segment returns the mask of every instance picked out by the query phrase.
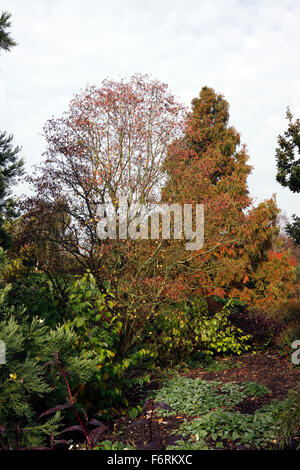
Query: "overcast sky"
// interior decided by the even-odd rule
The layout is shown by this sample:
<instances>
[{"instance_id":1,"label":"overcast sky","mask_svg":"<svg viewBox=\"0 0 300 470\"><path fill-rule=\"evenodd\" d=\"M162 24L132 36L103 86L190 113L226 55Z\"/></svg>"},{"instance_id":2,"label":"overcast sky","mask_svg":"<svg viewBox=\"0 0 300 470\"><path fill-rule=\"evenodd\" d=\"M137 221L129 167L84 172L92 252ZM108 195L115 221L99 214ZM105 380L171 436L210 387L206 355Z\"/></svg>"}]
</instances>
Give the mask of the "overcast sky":
<instances>
[{"instance_id":1,"label":"overcast sky","mask_svg":"<svg viewBox=\"0 0 300 470\"><path fill-rule=\"evenodd\" d=\"M204 85L212 87L229 101L231 122L241 134L242 142L247 145L253 172L249 180L250 193L257 203L276 192L279 207L288 214L299 213L299 197L275 182L276 171L275 154L277 136L287 128L285 115L287 105L296 117L300 117L300 0L62 0L1 0L0 11L6 10L12 13L12 35L19 45L0 57L0 129L14 134L14 142L21 146L27 169L42 160L45 141L41 134L44 123L53 116L58 117L66 109L72 96L88 84L100 85L104 78L128 77L137 72L150 74L155 78L168 84L171 91L185 103L189 105L193 97L197 96Z\"/></svg>"}]
</instances>

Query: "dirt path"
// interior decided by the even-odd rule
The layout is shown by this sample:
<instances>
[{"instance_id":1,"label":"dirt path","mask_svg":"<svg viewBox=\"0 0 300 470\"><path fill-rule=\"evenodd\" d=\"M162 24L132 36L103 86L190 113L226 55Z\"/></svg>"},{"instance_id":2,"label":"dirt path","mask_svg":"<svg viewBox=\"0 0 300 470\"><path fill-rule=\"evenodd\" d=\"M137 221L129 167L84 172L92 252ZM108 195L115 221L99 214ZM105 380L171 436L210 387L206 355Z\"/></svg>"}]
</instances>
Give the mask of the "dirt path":
<instances>
[{"instance_id":1,"label":"dirt path","mask_svg":"<svg viewBox=\"0 0 300 470\"><path fill-rule=\"evenodd\" d=\"M197 377L207 380L219 380L225 382L233 382L237 383L248 382L256 382L265 386L273 392L273 397L277 399L281 399L285 397L289 390L295 387L300 380L300 369L293 366L291 362L279 356L275 353L265 352L257 354L246 354L240 357L236 357L228 359L232 363L237 362L242 364L238 367L230 368L217 372L206 372L201 369L195 369L185 375L196 378Z\"/></svg>"}]
</instances>

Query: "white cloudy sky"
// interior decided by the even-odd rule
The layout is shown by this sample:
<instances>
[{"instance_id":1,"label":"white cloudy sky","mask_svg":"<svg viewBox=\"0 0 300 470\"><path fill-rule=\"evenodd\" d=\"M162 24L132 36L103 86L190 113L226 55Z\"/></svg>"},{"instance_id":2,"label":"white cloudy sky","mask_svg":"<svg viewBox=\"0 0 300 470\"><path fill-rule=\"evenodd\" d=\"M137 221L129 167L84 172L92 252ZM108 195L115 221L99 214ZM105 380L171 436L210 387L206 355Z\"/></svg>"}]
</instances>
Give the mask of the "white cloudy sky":
<instances>
[{"instance_id":1,"label":"white cloudy sky","mask_svg":"<svg viewBox=\"0 0 300 470\"><path fill-rule=\"evenodd\" d=\"M67 107L72 95L88 84L100 84L105 77L117 78L129 76L136 72L147 73L169 85L171 91L187 104L199 93L202 86L206 85L223 94L230 104L231 122L241 134L243 143L247 144L254 169L249 181L250 193L258 202L276 193L278 204L287 214L298 212L299 197L275 182L276 167L274 155L277 136L286 129L285 111L288 104L295 116L300 117L300 62L299 57L300 35L300 0L69 0L1 0L0 11L7 10L12 13L12 34L18 45L10 53L0 54L0 129L14 133L15 143L23 146L22 153L29 171L32 164L39 162L45 145L41 132L45 121L53 116L59 116Z\"/></svg>"}]
</instances>

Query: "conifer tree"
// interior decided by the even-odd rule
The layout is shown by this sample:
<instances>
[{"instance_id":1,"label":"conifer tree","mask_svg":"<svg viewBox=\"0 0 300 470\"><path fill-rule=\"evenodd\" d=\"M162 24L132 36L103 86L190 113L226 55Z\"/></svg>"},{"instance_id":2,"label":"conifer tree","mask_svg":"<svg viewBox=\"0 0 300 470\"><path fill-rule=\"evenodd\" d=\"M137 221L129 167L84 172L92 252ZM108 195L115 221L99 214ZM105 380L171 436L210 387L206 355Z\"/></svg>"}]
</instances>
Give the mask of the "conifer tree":
<instances>
[{"instance_id":1,"label":"conifer tree","mask_svg":"<svg viewBox=\"0 0 300 470\"><path fill-rule=\"evenodd\" d=\"M271 252L278 232L277 219L279 211L274 200L264 201L257 207L253 207L248 191L247 178L251 170L249 165L246 147L240 143L240 135L229 123L229 105L222 95L217 94L212 88L203 87L198 98L192 100L192 110L186 125L185 136L172 144L164 167L169 178L162 192L162 200L175 203L203 203L205 208L205 245L188 269L194 272L194 279L188 282L194 285L194 290L204 296L215 295L238 297L260 306L277 304L285 300L293 291L294 274L295 268L288 253L279 257ZM276 266L277 276L272 275L272 269Z\"/></svg>"},{"instance_id":2,"label":"conifer tree","mask_svg":"<svg viewBox=\"0 0 300 470\"><path fill-rule=\"evenodd\" d=\"M2 12L1 16L0 17L0 50L9 51L12 47L16 45L16 43L12 38L10 35L9 31L8 31L11 25L10 19L11 15L10 13L6 12Z\"/></svg>"}]
</instances>

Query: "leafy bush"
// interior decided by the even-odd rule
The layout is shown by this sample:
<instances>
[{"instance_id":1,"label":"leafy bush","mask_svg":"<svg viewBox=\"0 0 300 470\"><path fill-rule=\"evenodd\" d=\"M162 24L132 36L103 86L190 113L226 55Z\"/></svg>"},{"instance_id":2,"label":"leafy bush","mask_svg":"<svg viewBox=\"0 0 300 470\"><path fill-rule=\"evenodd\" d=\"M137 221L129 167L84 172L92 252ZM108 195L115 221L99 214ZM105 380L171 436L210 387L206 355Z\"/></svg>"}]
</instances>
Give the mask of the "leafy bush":
<instances>
[{"instance_id":1,"label":"leafy bush","mask_svg":"<svg viewBox=\"0 0 300 470\"><path fill-rule=\"evenodd\" d=\"M50 436L53 444L53 435L61 422L60 410L69 408L70 404L65 400L68 396L64 379L59 372L55 356L59 357L61 363L68 372L70 390L74 390L80 383L89 381L96 372L97 363L92 352L76 352L74 346L78 338L71 327L67 332L63 325L52 329L46 325L44 320L36 317L32 318L18 300L15 305L11 305L11 285L5 285L0 276L0 339L5 345L5 363L0 365L0 447L5 448L25 448L41 446L45 443L46 438ZM0 248L0 275L9 263L9 260L5 252ZM55 415L49 419L44 419L51 414Z\"/></svg>"},{"instance_id":2,"label":"leafy bush","mask_svg":"<svg viewBox=\"0 0 300 470\"><path fill-rule=\"evenodd\" d=\"M243 392L248 396L257 397L261 397L267 394L272 394L272 393L268 388L261 384L259 384L255 382L244 382L242 386L243 388Z\"/></svg>"},{"instance_id":3,"label":"leafy bush","mask_svg":"<svg viewBox=\"0 0 300 470\"><path fill-rule=\"evenodd\" d=\"M97 372L94 383L89 383L88 389L83 382L77 390L77 396L84 401L87 408L93 407L98 414L108 418L116 407L122 405L128 406L126 395L127 390L136 384L141 384L150 377L136 373L136 369L141 368L154 355L143 348L133 350L124 357L120 350L120 345L123 328L122 316L115 309L114 295L110 290L108 285L104 292L100 291L92 274L87 272L84 276L75 280L68 290L69 298L67 304L68 314L73 320L68 324L77 332L79 339L76 345L78 351L93 351L97 357ZM131 417L137 416L140 411L140 407L134 407L128 411Z\"/></svg>"},{"instance_id":4,"label":"leafy bush","mask_svg":"<svg viewBox=\"0 0 300 470\"><path fill-rule=\"evenodd\" d=\"M213 315L209 314L206 300L196 297L187 302L180 302L170 306L164 311L159 314L152 324L149 325L146 331L145 341L148 346L156 355L159 362L170 363L174 364L186 358L196 351L202 351L210 355L224 353L240 354L249 349L248 341L251 336L243 335L241 330L232 325L229 319L231 300L228 301L224 307Z\"/></svg>"}]
</instances>

